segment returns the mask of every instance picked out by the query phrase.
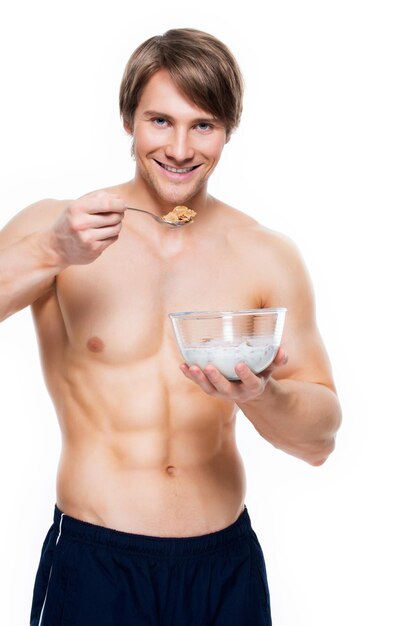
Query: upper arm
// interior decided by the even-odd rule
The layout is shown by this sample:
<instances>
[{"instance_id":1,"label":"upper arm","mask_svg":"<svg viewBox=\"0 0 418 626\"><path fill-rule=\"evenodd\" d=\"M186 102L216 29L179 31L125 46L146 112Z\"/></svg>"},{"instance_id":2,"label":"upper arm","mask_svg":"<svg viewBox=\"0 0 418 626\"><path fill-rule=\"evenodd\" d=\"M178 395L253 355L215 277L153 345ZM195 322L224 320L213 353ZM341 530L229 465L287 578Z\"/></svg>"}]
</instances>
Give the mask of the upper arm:
<instances>
[{"instance_id":1,"label":"upper arm","mask_svg":"<svg viewBox=\"0 0 418 626\"><path fill-rule=\"evenodd\" d=\"M335 391L330 362L317 326L316 318L314 292L311 280L302 257L294 243L282 235L272 234L268 248L268 253L270 257L266 272L267 282L264 302L266 307L275 307L282 306L287 308L284 330L281 344L288 355L288 363L278 369L274 376L277 379L287 378L322 384Z\"/></svg>"}]
</instances>

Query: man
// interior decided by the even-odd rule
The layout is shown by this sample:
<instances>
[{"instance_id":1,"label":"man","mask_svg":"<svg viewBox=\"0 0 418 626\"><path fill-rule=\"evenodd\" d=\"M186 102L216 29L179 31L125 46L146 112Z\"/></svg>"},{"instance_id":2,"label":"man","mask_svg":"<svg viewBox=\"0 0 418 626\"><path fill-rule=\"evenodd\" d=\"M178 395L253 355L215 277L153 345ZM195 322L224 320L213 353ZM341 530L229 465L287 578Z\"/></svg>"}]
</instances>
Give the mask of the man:
<instances>
[{"instance_id":1,"label":"man","mask_svg":"<svg viewBox=\"0 0 418 626\"><path fill-rule=\"evenodd\" d=\"M45 541L35 585L30 626L226 625L236 624L252 626L271 623L269 595L263 555L245 507L245 475L233 432L238 408L269 443L316 466L322 464L332 450L341 414L327 356L315 324L312 290L301 259L290 241L208 194L207 182L241 116L242 79L234 57L220 41L194 29L179 29L148 40L135 51L127 65L120 91L120 108L125 129L131 134L136 169L133 180L71 201L44 200L25 209L4 228L0 237L0 316L2 320L26 306L32 305L45 377L62 430L63 447L58 471L55 519ZM235 368L241 381L229 382L212 365L204 369L182 365L167 313L188 310L235 310L286 306L288 310L283 345L271 367L256 377L243 362ZM198 213L193 225L171 230L126 207L138 207L162 216L178 205L187 205Z\"/></svg>"}]
</instances>

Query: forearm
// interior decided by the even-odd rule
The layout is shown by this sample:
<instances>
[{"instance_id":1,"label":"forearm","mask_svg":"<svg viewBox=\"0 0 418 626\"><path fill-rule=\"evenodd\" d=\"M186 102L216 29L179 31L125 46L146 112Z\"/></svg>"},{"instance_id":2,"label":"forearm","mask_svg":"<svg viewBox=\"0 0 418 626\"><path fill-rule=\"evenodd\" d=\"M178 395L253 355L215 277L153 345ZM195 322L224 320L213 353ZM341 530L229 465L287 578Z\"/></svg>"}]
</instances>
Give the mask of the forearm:
<instances>
[{"instance_id":1,"label":"forearm","mask_svg":"<svg viewBox=\"0 0 418 626\"><path fill-rule=\"evenodd\" d=\"M281 449L314 465L319 465L324 462L334 447L335 435L341 422L341 410L336 394L324 385L288 379L277 381L270 378L263 393L258 398L238 405L260 434L274 446Z\"/></svg>"},{"instance_id":2,"label":"forearm","mask_svg":"<svg viewBox=\"0 0 418 626\"><path fill-rule=\"evenodd\" d=\"M57 274L65 268L58 256L54 251L49 233L45 231L29 235L5 248L0 250L0 321L31 304L51 287Z\"/></svg>"}]
</instances>

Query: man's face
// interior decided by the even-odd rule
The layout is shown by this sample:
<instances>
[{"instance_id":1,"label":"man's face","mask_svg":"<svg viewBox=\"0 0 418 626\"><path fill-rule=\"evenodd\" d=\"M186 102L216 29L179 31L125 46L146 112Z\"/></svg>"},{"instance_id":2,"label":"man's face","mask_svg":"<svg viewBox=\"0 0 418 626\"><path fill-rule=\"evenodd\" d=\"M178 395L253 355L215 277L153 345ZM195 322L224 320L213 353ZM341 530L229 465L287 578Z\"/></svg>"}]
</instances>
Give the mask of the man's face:
<instances>
[{"instance_id":1,"label":"man's face","mask_svg":"<svg viewBox=\"0 0 418 626\"><path fill-rule=\"evenodd\" d=\"M226 131L224 125L207 112L201 109L185 98L175 85L166 70L158 70L146 85L135 113L133 135L133 149L139 175L143 179L153 195L167 205L179 205L186 204L200 192L206 190L207 181L219 160L226 141Z\"/></svg>"}]
</instances>

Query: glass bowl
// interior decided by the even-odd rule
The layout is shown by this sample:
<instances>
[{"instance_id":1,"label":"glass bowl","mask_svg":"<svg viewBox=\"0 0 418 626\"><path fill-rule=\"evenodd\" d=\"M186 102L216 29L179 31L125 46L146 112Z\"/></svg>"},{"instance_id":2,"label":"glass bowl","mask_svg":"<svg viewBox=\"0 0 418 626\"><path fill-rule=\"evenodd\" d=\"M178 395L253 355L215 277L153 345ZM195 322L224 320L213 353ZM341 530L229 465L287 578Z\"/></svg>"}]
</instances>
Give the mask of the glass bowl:
<instances>
[{"instance_id":1,"label":"glass bowl","mask_svg":"<svg viewBox=\"0 0 418 626\"><path fill-rule=\"evenodd\" d=\"M235 366L240 362L245 362L256 375L271 364L279 350L287 308L280 307L259 309L231 311L204 311L169 313L178 346L185 361L189 366L196 365L202 369L209 364L213 364L228 380L240 380L235 371Z\"/></svg>"}]
</instances>

